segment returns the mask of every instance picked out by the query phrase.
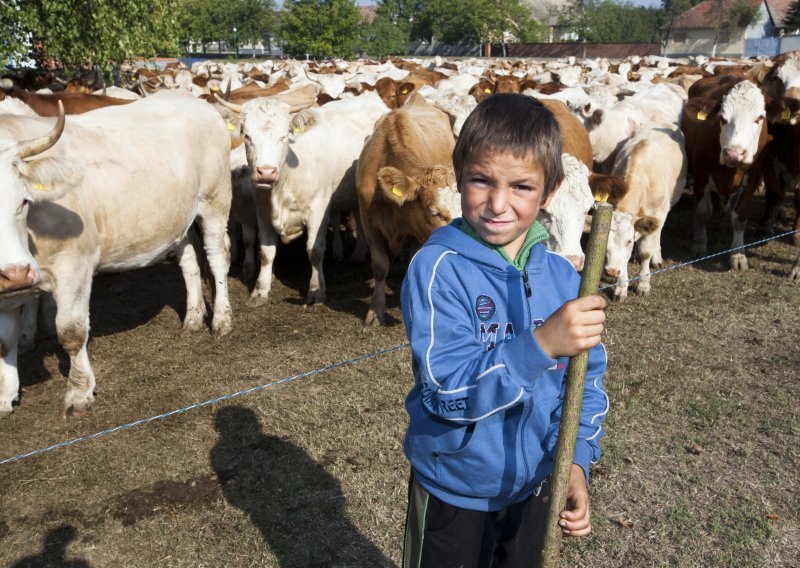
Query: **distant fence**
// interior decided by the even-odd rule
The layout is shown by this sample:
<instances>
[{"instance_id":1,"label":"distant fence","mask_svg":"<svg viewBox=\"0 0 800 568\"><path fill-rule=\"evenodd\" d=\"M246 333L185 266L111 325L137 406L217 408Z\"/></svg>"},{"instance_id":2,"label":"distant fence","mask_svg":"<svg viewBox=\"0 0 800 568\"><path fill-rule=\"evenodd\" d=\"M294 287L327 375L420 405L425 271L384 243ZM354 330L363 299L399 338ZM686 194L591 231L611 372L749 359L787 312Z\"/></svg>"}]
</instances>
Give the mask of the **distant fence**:
<instances>
[{"instance_id":1,"label":"distant fence","mask_svg":"<svg viewBox=\"0 0 800 568\"><path fill-rule=\"evenodd\" d=\"M506 50L508 57L559 58L572 56L580 58L592 58L601 57L619 59L635 56L660 55L661 48L659 43L591 43L565 42L558 43L506 44ZM497 48L493 46L493 54Z\"/></svg>"}]
</instances>

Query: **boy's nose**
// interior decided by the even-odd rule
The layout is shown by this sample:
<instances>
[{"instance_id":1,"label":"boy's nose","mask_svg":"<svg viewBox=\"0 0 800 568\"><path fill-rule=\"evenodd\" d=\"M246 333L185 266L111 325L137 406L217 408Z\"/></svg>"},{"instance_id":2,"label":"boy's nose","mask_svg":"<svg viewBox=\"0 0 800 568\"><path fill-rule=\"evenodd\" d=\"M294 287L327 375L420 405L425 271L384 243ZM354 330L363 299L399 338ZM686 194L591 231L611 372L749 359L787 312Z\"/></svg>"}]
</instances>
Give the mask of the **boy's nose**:
<instances>
[{"instance_id":1,"label":"boy's nose","mask_svg":"<svg viewBox=\"0 0 800 568\"><path fill-rule=\"evenodd\" d=\"M495 189L490 194L489 201L489 205L493 213L498 215L503 213L507 210L508 204L508 200L507 191L502 189Z\"/></svg>"}]
</instances>

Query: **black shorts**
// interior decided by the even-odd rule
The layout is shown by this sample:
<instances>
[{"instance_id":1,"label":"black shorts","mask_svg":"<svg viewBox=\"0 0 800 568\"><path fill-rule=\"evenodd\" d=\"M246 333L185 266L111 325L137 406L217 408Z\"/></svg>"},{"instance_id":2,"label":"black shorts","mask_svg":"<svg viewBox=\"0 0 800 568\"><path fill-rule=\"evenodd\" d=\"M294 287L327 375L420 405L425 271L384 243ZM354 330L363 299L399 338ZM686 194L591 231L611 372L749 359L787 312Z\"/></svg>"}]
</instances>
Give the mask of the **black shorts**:
<instances>
[{"instance_id":1,"label":"black shorts","mask_svg":"<svg viewBox=\"0 0 800 568\"><path fill-rule=\"evenodd\" d=\"M463 509L445 503L429 493L417 483L412 474L409 486L409 500L406 523L402 568L513 568L520 567L531 568L540 566L548 508L550 489L549 478L543 481L534 493L524 501L494 512L486 512Z\"/></svg>"}]
</instances>

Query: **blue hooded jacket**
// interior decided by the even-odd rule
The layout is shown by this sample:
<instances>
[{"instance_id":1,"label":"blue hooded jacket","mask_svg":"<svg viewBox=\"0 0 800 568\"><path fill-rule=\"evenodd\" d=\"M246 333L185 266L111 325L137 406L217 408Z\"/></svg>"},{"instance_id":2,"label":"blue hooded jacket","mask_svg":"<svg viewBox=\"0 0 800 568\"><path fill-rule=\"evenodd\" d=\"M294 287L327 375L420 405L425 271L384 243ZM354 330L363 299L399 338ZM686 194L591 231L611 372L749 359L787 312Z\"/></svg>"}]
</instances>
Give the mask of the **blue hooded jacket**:
<instances>
[{"instance_id":1,"label":"blue hooded jacket","mask_svg":"<svg viewBox=\"0 0 800 568\"><path fill-rule=\"evenodd\" d=\"M566 377L568 358L550 358L536 342L533 330L566 302L577 297L580 277L566 258L548 251L542 243L533 246L524 270L520 271L496 253L460 230L461 218L448 225L436 230L413 258L403 284L401 305L406 329L411 345L415 384L405 402L410 421L403 448L419 483L434 496L454 506L478 511L495 511L527 498L552 470ZM574 461L586 471L600 458L599 438L603 435L602 422L609 404L601 382L608 361L602 344L590 350L582 410Z\"/></svg>"}]
</instances>

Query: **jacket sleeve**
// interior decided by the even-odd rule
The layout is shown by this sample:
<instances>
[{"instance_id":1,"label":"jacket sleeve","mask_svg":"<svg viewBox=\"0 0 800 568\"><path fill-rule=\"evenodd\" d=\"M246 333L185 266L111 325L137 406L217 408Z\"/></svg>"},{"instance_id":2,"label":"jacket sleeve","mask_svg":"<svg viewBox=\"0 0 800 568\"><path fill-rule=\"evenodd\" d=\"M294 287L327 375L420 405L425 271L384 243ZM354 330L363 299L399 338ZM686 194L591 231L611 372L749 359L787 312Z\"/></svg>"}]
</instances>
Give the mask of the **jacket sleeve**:
<instances>
[{"instance_id":1,"label":"jacket sleeve","mask_svg":"<svg viewBox=\"0 0 800 568\"><path fill-rule=\"evenodd\" d=\"M601 343L590 350L584 388L580 419L577 436L573 463L582 466L588 482L590 465L598 461L601 454L599 439L604 435L603 422L609 408L609 401L603 386L603 378L607 365L607 356L605 346ZM548 450L554 461L563 404L561 403L552 415L546 442ZM562 403L566 386L566 373L561 395Z\"/></svg>"},{"instance_id":2,"label":"jacket sleeve","mask_svg":"<svg viewBox=\"0 0 800 568\"><path fill-rule=\"evenodd\" d=\"M461 282L465 276L456 273L450 250L437 257L411 263L403 286L402 305L404 320L411 345L414 374L420 385L423 404L427 410L442 419L458 424L475 422L522 402L526 387L531 389L537 377L558 362L541 349L530 330L521 330L510 340L497 342L495 348L487 352L476 333L471 313L471 303Z\"/></svg>"}]
</instances>

